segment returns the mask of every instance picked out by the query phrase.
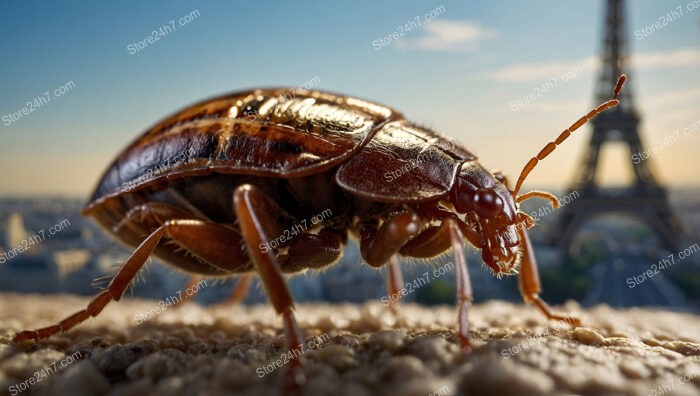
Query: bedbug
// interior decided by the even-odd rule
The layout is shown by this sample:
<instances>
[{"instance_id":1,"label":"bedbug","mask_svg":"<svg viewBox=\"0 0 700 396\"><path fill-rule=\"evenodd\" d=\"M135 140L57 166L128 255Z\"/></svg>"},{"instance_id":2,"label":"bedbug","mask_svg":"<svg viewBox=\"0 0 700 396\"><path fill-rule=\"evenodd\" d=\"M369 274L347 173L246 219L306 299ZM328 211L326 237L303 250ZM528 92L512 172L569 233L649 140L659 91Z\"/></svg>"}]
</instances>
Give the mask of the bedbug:
<instances>
[{"instance_id":1,"label":"bedbug","mask_svg":"<svg viewBox=\"0 0 700 396\"><path fill-rule=\"evenodd\" d=\"M295 319L292 299L283 274L324 267L338 261L349 236L359 240L361 256L372 267L388 266L390 293L401 288L397 256L429 259L453 248L456 269L459 343L464 350L470 350L467 308L471 301L471 286L463 252L464 238L481 251L483 260L497 276L519 273L521 292L525 301L534 303L549 319L560 319L538 295L540 288L536 263L527 232L532 220L518 209L518 204L527 198L542 197L558 203L552 194L536 191L518 195L521 185L534 167L577 129L599 113L618 104L617 97L627 76L621 75L610 99L580 118L528 162L511 191L503 174L486 170L469 150L426 128L413 124L392 108L355 98L325 92L276 89L259 89L229 94L194 104L156 123L119 154L104 174L83 212L135 249L105 290L98 294L86 308L49 327L16 333L14 341L41 339L66 330L100 313L111 300L119 300L151 254L186 272L209 277L225 277L238 274L257 274L275 311L282 316L288 350L301 347L302 338ZM308 218L328 210L332 214L290 236L279 238ZM303 383L302 361L294 358L288 373L293 384ZM405 169L395 180L388 180L386 172Z\"/></svg>"}]
</instances>

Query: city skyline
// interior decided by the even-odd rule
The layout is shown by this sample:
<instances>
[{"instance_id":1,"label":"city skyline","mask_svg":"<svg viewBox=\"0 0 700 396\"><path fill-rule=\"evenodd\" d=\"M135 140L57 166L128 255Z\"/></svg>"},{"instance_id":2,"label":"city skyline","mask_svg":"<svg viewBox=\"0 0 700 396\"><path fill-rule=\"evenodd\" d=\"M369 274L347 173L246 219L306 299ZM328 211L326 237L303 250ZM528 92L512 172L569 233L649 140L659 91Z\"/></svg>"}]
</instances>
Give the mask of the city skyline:
<instances>
[{"instance_id":1,"label":"city skyline","mask_svg":"<svg viewBox=\"0 0 700 396\"><path fill-rule=\"evenodd\" d=\"M647 305L679 310L698 310L697 292L688 292L690 286L680 284L678 278L683 279L698 268L700 248L694 238L681 243L688 252L686 257L680 250L672 265L653 275L653 281L645 282L649 266L670 258L665 253L656 259L660 242L650 230L630 219L592 221L580 234L576 249L590 251L579 256L587 263L582 273L575 270L579 263L557 264L556 248L543 244L543 237L554 224L555 216L544 215L531 233L544 282L544 295L553 302L561 303L568 299L574 299L589 307L602 302L615 306ZM80 200L28 199L0 199L0 291L30 293L68 293L93 296L133 250L111 238L94 223L78 215ZM376 269L362 262L356 242L349 242L340 261L321 271L312 271L289 277L290 287L297 301L316 301L345 302L378 301L387 296L385 281L386 268ZM454 297L454 267L450 254L432 260L416 262L405 258L400 259L404 280L410 283L425 276L426 271L444 269L430 279L439 281L422 284L404 300L427 304L450 303ZM157 298L177 292L185 287L188 277L185 273L153 256L154 261L147 265L141 280L133 283L133 295L143 298ZM467 246L465 255L472 268L470 274L475 285L475 301L494 299L520 301L516 277L497 278L483 266L476 265L482 258L479 250ZM204 304L222 301L231 293L236 276L223 281L204 277L210 284L197 300ZM686 225L696 233L700 226L696 197L686 197L678 208L688 214ZM245 304L258 304L267 301L260 287L254 287ZM530 203L524 206L536 211L537 206ZM588 280L581 285L581 276Z\"/></svg>"}]
</instances>

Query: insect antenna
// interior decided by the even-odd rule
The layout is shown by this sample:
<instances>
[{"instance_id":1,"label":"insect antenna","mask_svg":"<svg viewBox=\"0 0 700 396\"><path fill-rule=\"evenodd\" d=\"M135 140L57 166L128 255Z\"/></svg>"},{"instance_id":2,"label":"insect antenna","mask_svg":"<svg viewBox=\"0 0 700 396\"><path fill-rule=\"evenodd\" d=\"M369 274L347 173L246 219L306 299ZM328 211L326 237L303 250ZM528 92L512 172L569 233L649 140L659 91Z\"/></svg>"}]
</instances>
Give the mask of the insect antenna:
<instances>
[{"instance_id":1,"label":"insect antenna","mask_svg":"<svg viewBox=\"0 0 700 396\"><path fill-rule=\"evenodd\" d=\"M613 91L613 95L611 99L601 104L582 117L565 130L553 141L546 144L536 156L531 158L522 170L512 193L518 203L526 199L534 197L540 197L548 199L553 202L557 200L551 194L540 192L535 192L524 194L520 196L517 195L523 183L531 171L535 168L538 163L549 155L555 148L566 140L571 134L582 126L591 119L602 112L618 105L619 101L617 98L627 78L623 73L619 78Z\"/></svg>"}]
</instances>

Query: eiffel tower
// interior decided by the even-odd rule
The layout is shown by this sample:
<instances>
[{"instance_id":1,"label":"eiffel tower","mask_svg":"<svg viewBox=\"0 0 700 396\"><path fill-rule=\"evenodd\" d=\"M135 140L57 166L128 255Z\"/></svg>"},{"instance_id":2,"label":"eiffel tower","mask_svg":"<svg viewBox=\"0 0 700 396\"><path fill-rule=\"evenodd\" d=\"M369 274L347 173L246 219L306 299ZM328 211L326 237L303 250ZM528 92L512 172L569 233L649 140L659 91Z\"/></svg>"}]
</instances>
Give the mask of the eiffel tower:
<instances>
[{"instance_id":1,"label":"eiffel tower","mask_svg":"<svg viewBox=\"0 0 700 396\"><path fill-rule=\"evenodd\" d=\"M560 247L563 259L568 257L570 246L577 231L583 223L598 215L608 213L621 213L637 219L648 226L657 234L665 248L675 252L678 238L682 233L682 226L671 210L668 202L666 189L658 183L651 170L650 159L633 161L632 154L644 151L638 128L640 121L639 113L634 109L632 90L629 83L635 80L631 77L620 96L620 105L599 115L592 121L593 131L581 167L582 171L579 178L569 189L569 193L578 192L578 197L562 208L558 224L553 229L550 239L551 243ZM630 72L627 63L623 0L608 0L607 4L602 62L602 68L596 88L597 102L601 103L608 99L620 74L625 73L629 76ZM598 185L596 175L599 168L599 156L603 145L610 142L621 142L629 148L630 164L634 174L634 180L630 185L620 188L605 188Z\"/></svg>"}]
</instances>

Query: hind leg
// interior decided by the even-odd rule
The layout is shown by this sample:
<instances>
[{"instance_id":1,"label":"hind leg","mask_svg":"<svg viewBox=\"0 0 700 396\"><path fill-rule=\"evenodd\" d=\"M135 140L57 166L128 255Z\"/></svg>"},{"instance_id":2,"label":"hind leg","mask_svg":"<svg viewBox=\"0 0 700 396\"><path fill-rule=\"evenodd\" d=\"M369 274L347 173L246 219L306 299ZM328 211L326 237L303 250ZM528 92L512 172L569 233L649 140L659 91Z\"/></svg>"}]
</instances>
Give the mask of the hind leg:
<instances>
[{"instance_id":1,"label":"hind leg","mask_svg":"<svg viewBox=\"0 0 700 396\"><path fill-rule=\"evenodd\" d=\"M247 296L250 290L251 285L253 280L253 273L245 273L238 278L235 284L229 297L222 301L215 304L217 306L227 306L237 304L242 302Z\"/></svg>"},{"instance_id":2,"label":"hind leg","mask_svg":"<svg viewBox=\"0 0 700 396\"><path fill-rule=\"evenodd\" d=\"M452 247L456 271L458 315L458 331L457 336L462 350L469 353L471 349L469 333L468 308L472 301L472 289L463 249L466 240L478 240L473 230L466 226L461 226L459 221L449 217L445 218L440 226L429 227L421 232L421 219L413 213L407 212L399 212L388 219L378 230L370 225L361 230L361 251L366 261L373 266L379 266L398 252L405 256L422 258L433 257Z\"/></svg>"},{"instance_id":3,"label":"hind leg","mask_svg":"<svg viewBox=\"0 0 700 396\"><path fill-rule=\"evenodd\" d=\"M170 239L209 263L218 264L226 263L225 267L233 268L237 265L243 265L248 262L247 256L242 253L236 241L240 240L239 233L215 223L207 223L196 220L186 220L181 219L168 221L150 234L133 252L114 277L107 288L96 296L85 309L81 310L53 325L36 330L22 331L14 335L12 342L43 339L60 332L66 331L92 317L96 317L111 300L119 301L130 283L141 269L148 258L164 237Z\"/></svg>"}]
</instances>

